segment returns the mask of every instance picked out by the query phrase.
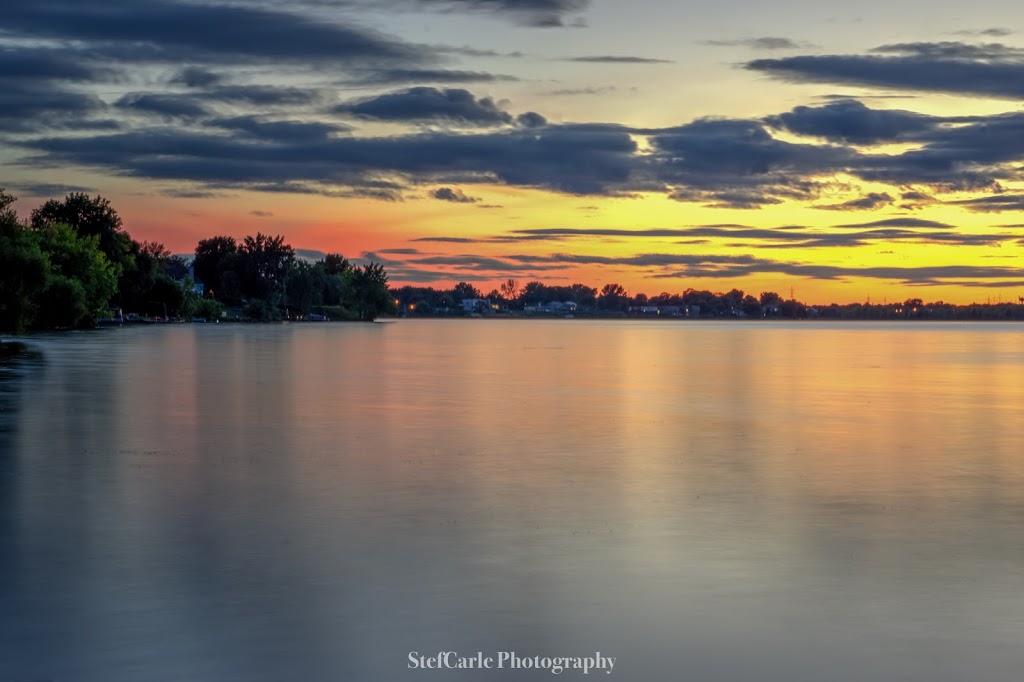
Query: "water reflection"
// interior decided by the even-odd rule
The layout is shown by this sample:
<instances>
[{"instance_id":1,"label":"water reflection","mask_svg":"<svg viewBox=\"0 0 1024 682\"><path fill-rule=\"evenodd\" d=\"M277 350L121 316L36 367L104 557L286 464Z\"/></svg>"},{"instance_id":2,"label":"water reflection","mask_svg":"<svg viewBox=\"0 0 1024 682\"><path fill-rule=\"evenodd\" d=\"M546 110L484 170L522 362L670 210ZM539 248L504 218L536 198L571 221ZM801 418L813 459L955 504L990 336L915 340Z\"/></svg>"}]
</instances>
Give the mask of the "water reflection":
<instances>
[{"instance_id":1,"label":"water reflection","mask_svg":"<svg viewBox=\"0 0 1024 682\"><path fill-rule=\"evenodd\" d=\"M129 329L39 339L49 362L19 380L4 444L2 605L0 679L151 680L414 679L429 673L405 670L409 650L516 651L529 655L614 655L621 680L899 680L1006 680L1024 661L1017 644L1024 619L1024 469L1019 424L1024 360L1016 327L1008 325L814 325L472 320L400 322L374 325L210 326ZM550 672L490 671L482 679L546 679ZM450 672L436 679L481 679L481 673Z\"/></svg>"}]
</instances>

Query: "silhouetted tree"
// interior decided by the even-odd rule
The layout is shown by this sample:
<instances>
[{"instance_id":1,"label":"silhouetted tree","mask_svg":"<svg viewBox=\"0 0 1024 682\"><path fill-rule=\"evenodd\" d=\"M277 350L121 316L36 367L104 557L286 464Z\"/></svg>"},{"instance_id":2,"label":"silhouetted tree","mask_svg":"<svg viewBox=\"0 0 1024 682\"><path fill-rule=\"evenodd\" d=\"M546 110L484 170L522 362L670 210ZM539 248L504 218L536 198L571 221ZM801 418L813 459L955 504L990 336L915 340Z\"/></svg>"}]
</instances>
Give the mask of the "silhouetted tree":
<instances>
[{"instance_id":1,"label":"silhouetted tree","mask_svg":"<svg viewBox=\"0 0 1024 682\"><path fill-rule=\"evenodd\" d=\"M320 263L328 275L340 275L349 272L352 268L351 264L345 257L340 254L332 253L328 253Z\"/></svg>"},{"instance_id":2,"label":"silhouetted tree","mask_svg":"<svg viewBox=\"0 0 1024 682\"><path fill-rule=\"evenodd\" d=\"M596 303L596 299L597 293L596 289L579 283L574 283L569 288L571 295L571 300L575 302L578 306L588 308L593 307Z\"/></svg>"},{"instance_id":3,"label":"silhouetted tree","mask_svg":"<svg viewBox=\"0 0 1024 682\"><path fill-rule=\"evenodd\" d=\"M206 291L215 294L219 293L223 287L221 279L222 273L226 270L235 268L225 268L227 260L238 253L238 246L234 238L227 236L217 236L200 240L196 248L193 268L196 278L203 283Z\"/></svg>"},{"instance_id":4,"label":"silhouetted tree","mask_svg":"<svg viewBox=\"0 0 1024 682\"><path fill-rule=\"evenodd\" d=\"M174 315L178 313L184 301L180 284L165 271L172 257L169 251L161 243L147 242L140 243L132 241L133 267L123 272L119 282L120 302L121 306L130 311Z\"/></svg>"},{"instance_id":5,"label":"silhouetted tree","mask_svg":"<svg viewBox=\"0 0 1024 682\"><path fill-rule=\"evenodd\" d=\"M0 188L0 331L20 333L33 323L38 305L38 297L46 287L49 270L49 263L34 234L19 222L11 205L16 199Z\"/></svg>"},{"instance_id":6,"label":"silhouetted tree","mask_svg":"<svg viewBox=\"0 0 1024 682\"><path fill-rule=\"evenodd\" d=\"M396 312L394 301L387 287L387 275L382 265L378 263L370 263L354 270L353 283L355 308L359 319L365 321L371 321L381 314Z\"/></svg>"},{"instance_id":7,"label":"silhouetted tree","mask_svg":"<svg viewBox=\"0 0 1024 682\"><path fill-rule=\"evenodd\" d=\"M518 294L519 290L518 282L514 279L510 278L500 284L500 289L501 297L510 303L514 302Z\"/></svg>"},{"instance_id":8,"label":"silhouetted tree","mask_svg":"<svg viewBox=\"0 0 1024 682\"><path fill-rule=\"evenodd\" d=\"M324 295L328 288L328 278L331 277L324 268L298 261L288 272L285 288L288 306L299 310L304 314L309 313L313 308L324 304Z\"/></svg>"},{"instance_id":9,"label":"silhouetted tree","mask_svg":"<svg viewBox=\"0 0 1024 682\"><path fill-rule=\"evenodd\" d=\"M474 286L465 282L459 282L452 290L453 295L457 302L466 299L476 299L481 298L480 291Z\"/></svg>"},{"instance_id":10,"label":"silhouetted tree","mask_svg":"<svg viewBox=\"0 0 1024 682\"><path fill-rule=\"evenodd\" d=\"M744 297L741 305L741 309L745 315L752 317L759 317L763 315L762 307L758 300L750 295Z\"/></svg>"},{"instance_id":11,"label":"silhouetted tree","mask_svg":"<svg viewBox=\"0 0 1024 682\"><path fill-rule=\"evenodd\" d=\"M247 296L265 300L275 305L282 301L285 278L289 269L295 262L294 249L289 245L285 244L283 236L269 236L258 232L257 235L245 237L239 251L240 256L242 293Z\"/></svg>"},{"instance_id":12,"label":"silhouetted tree","mask_svg":"<svg viewBox=\"0 0 1024 682\"><path fill-rule=\"evenodd\" d=\"M609 283L603 287L597 301L598 307L604 310L611 311L619 311L624 307L628 299L627 291L621 285L614 283Z\"/></svg>"},{"instance_id":13,"label":"silhouetted tree","mask_svg":"<svg viewBox=\"0 0 1024 682\"><path fill-rule=\"evenodd\" d=\"M121 218L106 199L100 196L92 197L83 193L70 193L62 200L50 200L31 212L31 227L38 229L48 224L65 224L71 227L78 235L87 237L95 235L98 239L98 248L115 268L117 275L134 267L131 238L123 229Z\"/></svg>"},{"instance_id":14,"label":"silhouetted tree","mask_svg":"<svg viewBox=\"0 0 1024 682\"><path fill-rule=\"evenodd\" d=\"M69 328L94 325L117 289L117 270L100 250L98 235L80 236L72 227L59 223L44 223L35 230L41 251L48 257L50 270L46 286L39 296L39 312L35 322L41 326Z\"/></svg>"}]
</instances>

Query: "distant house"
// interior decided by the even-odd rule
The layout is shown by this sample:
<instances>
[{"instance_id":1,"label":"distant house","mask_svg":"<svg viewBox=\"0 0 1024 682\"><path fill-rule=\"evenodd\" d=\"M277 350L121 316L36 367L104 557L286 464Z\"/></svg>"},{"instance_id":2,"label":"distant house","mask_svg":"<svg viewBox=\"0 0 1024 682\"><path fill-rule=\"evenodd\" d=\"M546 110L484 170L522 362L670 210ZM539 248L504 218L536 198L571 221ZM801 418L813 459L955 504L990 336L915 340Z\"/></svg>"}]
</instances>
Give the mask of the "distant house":
<instances>
[{"instance_id":1,"label":"distant house","mask_svg":"<svg viewBox=\"0 0 1024 682\"><path fill-rule=\"evenodd\" d=\"M468 313L487 314L493 312L494 308L490 299L468 298L461 301L462 308L463 312Z\"/></svg>"},{"instance_id":2,"label":"distant house","mask_svg":"<svg viewBox=\"0 0 1024 682\"><path fill-rule=\"evenodd\" d=\"M196 277L194 267L194 262L189 264L188 269L188 277L192 279L193 283L193 292L200 296L205 296L205 286L203 282Z\"/></svg>"},{"instance_id":3,"label":"distant house","mask_svg":"<svg viewBox=\"0 0 1024 682\"><path fill-rule=\"evenodd\" d=\"M640 306L632 306L629 308L629 312L637 315L651 316L655 316L659 314L659 310L658 306L646 305Z\"/></svg>"},{"instance_id":4,"label":"distant house","mask_svg":"<svg viewBox=\"0 0 1024 682\"><path fill-rule=\"evenodd\" d=\"M533 305L525 305L524 312L528 313L551 314L571 314L576 312L577 308L577 303L570 301L561 302L559 301L554 301Z\"/></svg>"}]
</instances>

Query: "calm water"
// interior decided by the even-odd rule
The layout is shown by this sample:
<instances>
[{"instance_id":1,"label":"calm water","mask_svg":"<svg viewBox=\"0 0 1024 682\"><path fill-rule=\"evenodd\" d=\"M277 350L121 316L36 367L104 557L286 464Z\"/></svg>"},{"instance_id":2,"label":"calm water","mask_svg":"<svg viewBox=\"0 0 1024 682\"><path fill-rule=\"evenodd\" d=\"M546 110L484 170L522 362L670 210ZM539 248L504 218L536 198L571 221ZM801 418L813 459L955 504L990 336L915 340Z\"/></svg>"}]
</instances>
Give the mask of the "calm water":
<instances>
[{"instance_id":1,"label":"calm water","mask_svg":"<svg viewBox=\"0 0 1024 682\"><path fill-rule=\"evenodd\" d=\"M42 359L0 371L0 675L4 682L547 680L552 672L407 670L409 651L617 657L613 674L566 672L558 678L704 682L1019 681L1024 658L1024 326L949 324L750 324L468 320L342 325L148 327L31 339Z\"/></svg>"}]
</instances>

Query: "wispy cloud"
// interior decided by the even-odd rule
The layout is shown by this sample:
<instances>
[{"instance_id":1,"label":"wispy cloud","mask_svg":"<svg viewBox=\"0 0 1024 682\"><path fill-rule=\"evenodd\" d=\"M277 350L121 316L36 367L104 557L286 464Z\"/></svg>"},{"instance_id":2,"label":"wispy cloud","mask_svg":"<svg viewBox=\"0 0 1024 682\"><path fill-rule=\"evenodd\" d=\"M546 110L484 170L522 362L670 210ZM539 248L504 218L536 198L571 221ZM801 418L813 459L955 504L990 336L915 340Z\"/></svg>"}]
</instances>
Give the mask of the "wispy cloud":
<instances>
[{"instance_id":1,"label":"wispy cloud","mask_svg":"<svg viewBox=\"0 0 1024 682\"><path fill-rule=\"evenodd\" d=\"M979 95L998 98L1018 99L1024 96L1024 50L999 44L976 45L957 42L922 43L886 44L874 49L870 55L805 55L773 59L758 59L746 63L744 67L786 81L842 84L966 95Z\"/></svg>"},{"instance_id":2,"label":"wispy cloud","mask_svg":"<svg viewBox=\"0 0 1024 682\"><path fill-rule=\"evenodd\" d=\"M811 47L809 44L792 40L788 38L780 37L766 36L761 37L737 39L707 40L702 42L702 44L717 46L740 46L756 50L776 50L797 49Z\"/></svg>"},{"instance_id":3,"label":"wispy cloud","mask_svg":"<svg viewBox=\"0 0 1024 682\"><path fill-rule=\"evenodd\" d=\"M435 199L456 203L476 203L480 201L480 198L468 196L459 188L441 187L434 190L429 194Z\"/></svg>"},{"instance_id":4,"label":"wispy cloud","mask_svg":"<svg viewBox=\"0 0 1024 682\"><path fill-rule=\"evenodd\" d=\"M590 56L567 57L562 59L564 61L607 64L668 64L673 62L670 60L637 56L619 55L596 55Z\"/></svg>"}]
</instances>

